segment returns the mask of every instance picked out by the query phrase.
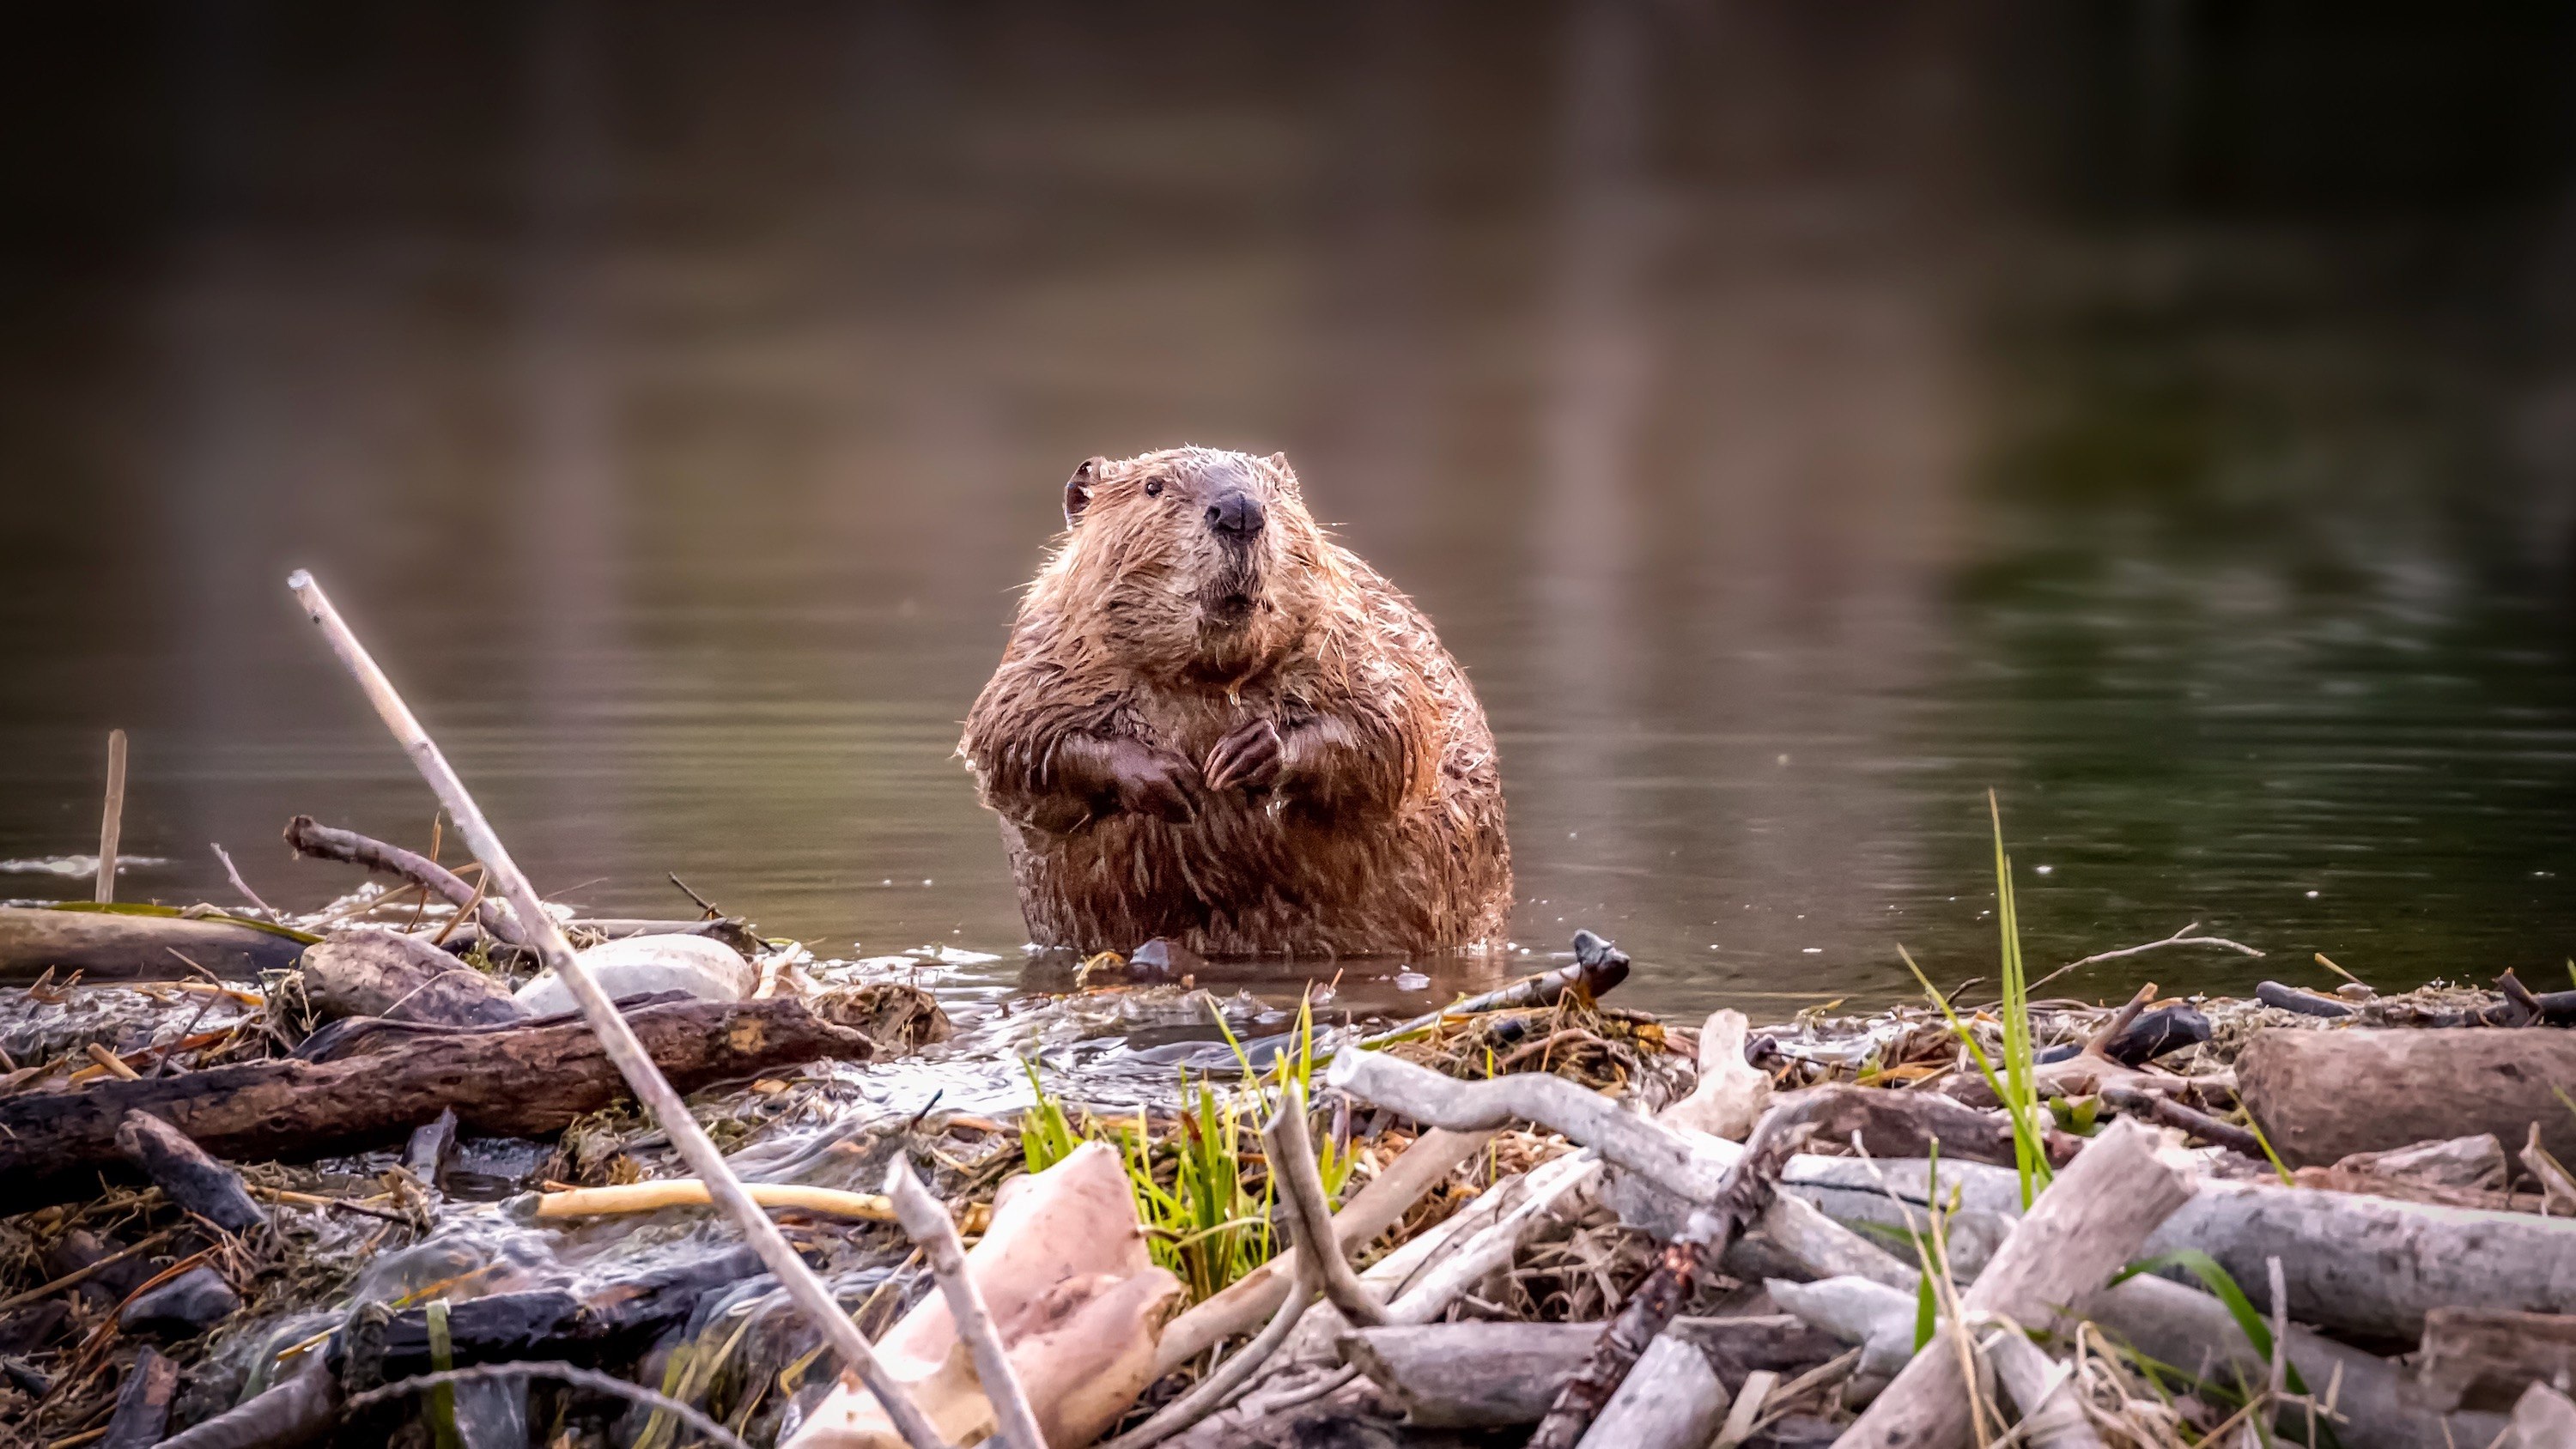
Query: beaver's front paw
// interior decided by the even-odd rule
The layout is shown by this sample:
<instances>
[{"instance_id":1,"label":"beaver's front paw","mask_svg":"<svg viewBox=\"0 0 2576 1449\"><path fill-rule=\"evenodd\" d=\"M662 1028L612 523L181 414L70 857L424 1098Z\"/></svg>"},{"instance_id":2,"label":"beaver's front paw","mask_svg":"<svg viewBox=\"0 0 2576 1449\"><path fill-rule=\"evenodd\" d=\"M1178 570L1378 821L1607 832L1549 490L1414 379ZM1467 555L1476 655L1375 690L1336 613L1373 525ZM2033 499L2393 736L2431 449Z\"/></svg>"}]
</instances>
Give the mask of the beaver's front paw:
<instances>
[{"instance_id":1,"label":"beaver's front paw","mask_svg":"<svg viewBox=\"0 0 2576 1449\"><path fill-rule=\"evenodd\" d=\"M1210 750L1204 769L1207 786L1212 792L1238 787L1257 793L1278 783L1286 755L1282 738L1270 721L1256 718L1230 732Z\"/></svg>"},{"instance_id":2,"label":"beaver's front paw","mask_svg":"<svg viewBox=\"0 0 2576 1449\"><path fill-rule=\"evenodd\" d=\"M1194 820L1197 812L1194 796L1199 788L1199 771L1180 756L1137 743L1124 742L1114 747L1108 761L1110 782L1118 808L1175 824L1185 824Z\"/></svg>"}]
</instances>

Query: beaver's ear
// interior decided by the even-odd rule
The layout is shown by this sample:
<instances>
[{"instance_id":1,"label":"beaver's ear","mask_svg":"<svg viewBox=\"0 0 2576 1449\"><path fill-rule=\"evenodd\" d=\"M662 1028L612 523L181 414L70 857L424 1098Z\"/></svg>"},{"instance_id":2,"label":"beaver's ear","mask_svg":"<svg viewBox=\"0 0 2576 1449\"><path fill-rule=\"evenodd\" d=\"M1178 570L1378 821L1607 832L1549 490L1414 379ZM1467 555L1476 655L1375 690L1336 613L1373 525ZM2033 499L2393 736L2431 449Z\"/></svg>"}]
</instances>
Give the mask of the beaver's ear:
<instances>
[{"instance_id":1,"label":"beaver's ear","mask_svg":"<svg viewBox=\"0 0 2576 1449\"><path fill-rule=\"evenodd\" d=\"M1300 493L1298 479L1286 456L1285 451L1272 453L1264 462L1274 471L1283 490L1292 494Z\"/></svg>"},{"instance_id":2,"label":"beaver's ear","mask_svg":"<svg viewBox=\"0 0 2576 1449\"><path fill-rule=\"evenodd\" d=\"M1077 525L1090 504L1097 479L1108 460L1095 456L1079 465L1065 485L1063 505L1066 524L1069 530Z\"/></svg>"}]
</instances>

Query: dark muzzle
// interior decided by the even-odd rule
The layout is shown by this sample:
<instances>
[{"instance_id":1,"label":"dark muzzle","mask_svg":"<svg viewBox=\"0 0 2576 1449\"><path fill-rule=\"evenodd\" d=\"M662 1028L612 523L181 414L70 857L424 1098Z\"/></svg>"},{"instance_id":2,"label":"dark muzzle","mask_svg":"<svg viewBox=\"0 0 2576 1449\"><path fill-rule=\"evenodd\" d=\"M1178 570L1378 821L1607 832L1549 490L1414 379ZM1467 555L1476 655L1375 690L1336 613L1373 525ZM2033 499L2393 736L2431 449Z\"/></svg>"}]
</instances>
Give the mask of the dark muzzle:
<instances>
[{"instance_id":1,"label":"dark muzzle","mask_svg":"<svg viewBox=\"0 0 2576 1449\"><path fill-rule=\"evenodd\" d=\"M1215 496L1207 505L1204 516L1208 527L1219 537L1235 544L1247 544L1259 534L1266 524L1266 511L1262 502L1247 490L1229 490Z\"/></svg>"}]
</instances>

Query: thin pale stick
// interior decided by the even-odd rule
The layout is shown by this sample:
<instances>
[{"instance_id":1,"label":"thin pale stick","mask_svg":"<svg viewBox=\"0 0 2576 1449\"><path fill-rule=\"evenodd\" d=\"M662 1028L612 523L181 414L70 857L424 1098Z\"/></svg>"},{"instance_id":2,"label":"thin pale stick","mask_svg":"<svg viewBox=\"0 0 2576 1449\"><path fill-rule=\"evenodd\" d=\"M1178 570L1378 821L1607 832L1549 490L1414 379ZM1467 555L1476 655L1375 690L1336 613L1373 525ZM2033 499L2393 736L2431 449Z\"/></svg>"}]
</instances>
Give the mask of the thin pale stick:
<instances>
[{"instance_id":1,"label":"thin pale stick","mask_svg":"<svg viewBox=\"0 0 2576 1449\"><path fill-rule=\"evenodd\" d=\"M283 917L248 885L238 871L233 860L221 844L210 842L210 847L221 862L229 881L238 892L269 916L272 921L282 921Z\"/></svg>"},{"instance_id":2,"label":"thin pale stick","mask_svg":"<svg viewBox=\"0 0 2576 1449\"><path fill-rule=\"evenodd\" d=\"M1277 1195L1290 1212L1302 1267L1309 1256L1313 1258L1325 1296L1353 1326L1378 1326L1386 1322L1386 1309L1359 1280L1339 1247L1305 1121L1306 1101L1302 1085L1292 1080L1284 1085L1278 1112L1261 1129L1272 1177L1284 1190Z\"/></svg>"},{"instance_id":3,"label":"thin pale stick","mask_svg":"<svg viewBox=\"0 0 2576 1449\"><path fill-rule=\"evenodd\" d=\"M95 898L97 903L105 904L113 901L127 774L128 739L125 730L112 729L108 738L108 771L102 821Z\"/></svg>"},{"instance_id":4,"label":"thin pale stick","mask_svg":"<svg viewBox=\"0 0 2576 1449\"><path fill-rule=\"evenodd\" d=\"M2067 963L2030 984L2025 993L2083 967L2174 946L2207 946L2227 949L2246 956L2259 958L2265 955L2263 951L2225 938L2192 936L2188 934L2199 925L2194 921L2168 937L2139 945L2100 953Z\"/></svg>"},{"instance_id":5,"label":"thin pale stick","mask_svg":"<svg viewBox=\"0 0 2576 1449\"><path fill-rule=\"evenodd\" d=\"M950 1311L957 1333L969 1348L979 1384L995 1414L995 1437L1011 1449L1047 1449L1047 1441L980 1289L971 1274L953 1222L945 1206L923 1186L906 1157L897 1155L885 1189L900 1225L925 1256Z\"/></svg>"},{"instance_id":6,"label":"thin pale stick","mask_svg":"<svg viewBox=\"0 0 2576 1449\"><path fill-rule=\"evenodd\" d=\"M830 1347L875 1397L912 1449L946 1449L944 1440L875 1354L853 1321L839 1308L828 1289L751 1197L591 974L571 949L558 926L440 750L308 573L299 569L288 580L290 587L460 828L469 848L485 867L487 880L497 882L544 963L568 987L610 1059L671 1140L672 1145Z\"/></svg>"}]
</instances>

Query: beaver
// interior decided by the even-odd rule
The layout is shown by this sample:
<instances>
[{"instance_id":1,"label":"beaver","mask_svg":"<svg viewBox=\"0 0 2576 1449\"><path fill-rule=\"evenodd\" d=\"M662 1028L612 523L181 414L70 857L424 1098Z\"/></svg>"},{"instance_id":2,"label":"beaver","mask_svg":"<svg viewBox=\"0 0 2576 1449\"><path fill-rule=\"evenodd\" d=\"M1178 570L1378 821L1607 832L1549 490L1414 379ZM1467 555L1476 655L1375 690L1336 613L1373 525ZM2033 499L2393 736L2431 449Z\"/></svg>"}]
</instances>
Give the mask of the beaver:
<instances>
[{"instance_id":1,"label":"beaver","mask_svg":"<svg viewBox=\"0 0 2576 1449\"><path fill-rule=\"evenodd\" d=\"M958 752L976 776L982 802L999 815L1027 926L1038 946L1127 951L1162 936L1207 956L1346 956L1498 945L1513 891L1499 770L1490 728L1465 675L1412 602L1314 522L1287 459L1184 446L1119 461L1093 457L1064 486L1065 533L1023 599L1001 665L976 700Z\"/></svg>"}]
</instances>

